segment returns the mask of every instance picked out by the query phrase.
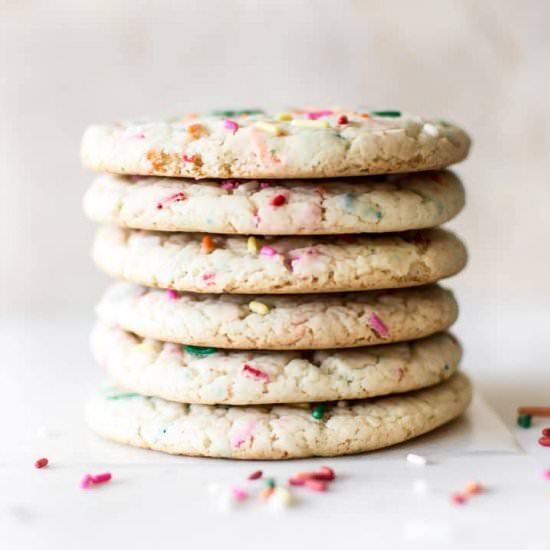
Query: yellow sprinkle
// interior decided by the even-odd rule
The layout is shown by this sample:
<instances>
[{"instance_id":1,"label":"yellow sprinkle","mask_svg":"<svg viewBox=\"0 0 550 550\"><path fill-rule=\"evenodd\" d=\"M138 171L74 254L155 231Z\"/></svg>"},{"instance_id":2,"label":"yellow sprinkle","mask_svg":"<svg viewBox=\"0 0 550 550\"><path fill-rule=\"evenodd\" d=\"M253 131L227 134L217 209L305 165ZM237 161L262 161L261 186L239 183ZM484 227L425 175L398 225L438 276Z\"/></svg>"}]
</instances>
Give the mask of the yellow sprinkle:
<instances>
[{"instance_id":1,"label":"yellow sprinkle","mask_svg":"<svg viewBox=\"0 0 550 550\"><path fill-rule=\"evenodd\" d=\"M261 302L255 301L253 301L249 303L249 309L253 312L263 316L267 314L270 310L269 306Z\"/></svg>"},{"instance_id":2,"label":"yellow sprinkle","mask_svg":"<svg viewBox=\"0 0 550 550\"><path fill-rule=\"evenodd\" d=\"M253 254L257 254L259 249L259 245L257 240L254 236L250 236L247 241L247 246L248 252Z\"/></svg>"},{"instance_id":3,"label":"yellow sprinkle","mask_svg":"<svg viewBox=\"0 0 550 550\"><path fill-rule=\"evenodd\" d=\"M203 127L201 124L196 123L189 125L186 129L186 131L195 139L197 139L201 134Z\"/></svg>"},{"instance_id":4,"label":"yellow sprinkle","mask_svg":"<svg viewBox=\"0 0 550 550\"><path fill-rule=\"evenodd\" d=\"M284 112L282 113L277 113L279 114L275 115L275 119L279 121L291 121L293 118L292 114Z\"/></svg>"},{"instance_id":5,"label":"yellow sprinkle","mask_svg":"<svg viewBox=\"0 0 550 550\"><path fill-rule=\"evenodd\" d=\"M273 497L278 499L282 505L286 506L290 506L293 501L292 495L288 489L281 487L276 487L273 493Z\"/></svg>"},{"instance_id":6,"label":"yellow sprinkle","mask_svg":"<svg viewBox=\"0 0 550 550\"><path fill-rule=\"evenodd\" d=\"M143 342L134 346L134 350L139 352L142 353L154 353L156 352L156 348L151 344L149 343Z\"/></svg>"},{"instance_id":7,"label":"yellow sprinkle","mask_svg":"<svg viewBox=\"0 0 550 550\"><path fill-rule=\"evenodd\" d=\"M283 129L276 125L271 123L259 121L255 123L255 127L265 132L275 136L279 136L284 135Z\"/></svg>"},{"instance_id":8,"label":"yellow sprinkle","mask_svg":"<svg viewBox=\"0 0 550 550\"><path fill-rule=\"evenodd\" d=\"M291 122L293 126L313 128L329 128L329 123L325 120L318 120L300 119L296 119Z\"/></svg>"}]
</instances>

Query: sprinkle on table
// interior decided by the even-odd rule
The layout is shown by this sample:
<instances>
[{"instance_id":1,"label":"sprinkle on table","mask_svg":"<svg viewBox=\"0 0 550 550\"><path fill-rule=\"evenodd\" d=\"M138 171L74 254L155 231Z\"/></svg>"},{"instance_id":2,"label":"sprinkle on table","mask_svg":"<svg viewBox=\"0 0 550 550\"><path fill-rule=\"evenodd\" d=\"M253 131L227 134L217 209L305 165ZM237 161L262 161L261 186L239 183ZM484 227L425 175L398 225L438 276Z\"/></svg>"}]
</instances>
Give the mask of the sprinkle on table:
<instances>
[{"instance_id":1,"label":"sprinkle on table","mask_svg":"<svg viewBox=\"0 0 550 550\"><path fill-rule=\"evenodd\" d=\"M421 455L413 453L408 453L406 457L407 462L416 466L425 466L429 463L428 462L427 458Z\"/></svg>"},{"instance_id":2,"label":"sprinkle on table","mask_svg":"<svg viewBox=\"0 0 550 550\"><path fill-rule=\"evenodd\" d=\"M271 307L266 304L258 301L251 301L249 304L249 308L251 312L255 313L262 316L266 315L270 311Z\"/></svg>"},{"instance_id":3,"label":"sprinkle on table","mask_svg":"<svg viewBox=\"0 0 550 550\"><path fill-rule=\"evenodd\" d=\"M321 404L315 406L312 411L312 417L317 420L322 420L325 414L327 409L327 405L325 403L321 403Z\"/></svg>"},{"instance_id":4,"label":"sprinkle on table","mask_svg":"<svg viewBox=\"0 0 550 550\"><path fill-rule=\"evenodd\" d=\"M184 347L185 351L195 356L199 357L203 357L211 355L217 352L217 349L213 347L202 347L190 345L185 345Z\"/></svg>"},{"instance_id":5,"label":"sprinkle on table","mask_svg":"<svg viewBox=\"0 0 550 550\"><path fill-rule=\"evenodd\" d=\"M544 417L550 417L550 407L530 406L519 406L518 409L518 415L529 415L539 417L537 416Z\"/></svg>"},{"instance_id":6,"label":"sprinkle on table","mask_svg":"<svg viewBox=\"0 0 550 550\"><path fill-rule=\"evenodd\" d=\"M285 204L287 200L285 196L282 194L278 194L271 200L270 204L275 207L277 207L281 206Z\"/></svg>"},{"instance_id":7,"label":"sprinkle on table","mask_svg":"<svg viewBox=\"0 0 550 550\"><path fill-rule=\"evenodd\" d=\"M549 427L542 429L542 434L543 436L547 436L550 437L550 427Z\"/></svg>"},{"instance_id":8,"label":"sprinkle on table","mask_svg":"<svg viewBox=\"0 0 550 550\"><path fill-rule=\"evenodd\" d=\"M82 479L79 486L83 489L87 489L94 485L99 485L108 482L112 479L112 475L109 471L104 473L96 474L97 475L86 474Z\"/></svg>"},{"instance_id":9,"label":"sprinkle on table","mask_svg":"<svg viewBox=\"0 0 550 550\"><path fill-rule=\"evenodd\" d=\"M550 447L550 437L547 436L543 436L538 439L539 446L540 445L546 447Z\"/></svg>"},{"instance_id":10,"label":"sprinkle on table","mask_svg":"<svg viewBox=\"0 0 550 550\"><path fill-rule=\"evenodd\" d=\"M381 117L394 118L401 117L401 111L397 110L381 110L379 111L371 111L370 114L374 116Z\"/></svg>"},{"instance_id":11,"label":"sprinkle on table","mask_svg":"<svg viewBox=\"0 0 550 550\"><path fill-rule=\"evenodd\" d=\"M47 458L43 457L44 458L40 458L35 461L34 466L35 468L40 469L47 467L49 462Z\"/></svg>"},{"instance_id":12,"label":"sprinkle on table","mask_svg":"<svg viewBox=\"0 0 550 550\"><path fill-rule=\"evenodd\" d=\"M550 468L546 468L548 469L543 470L542 477L546 480L550 480Z\"/></svg>"},{"instance_id":13,"label":"sprinkle on table","mask_svg":"<svg viewBox=\"0 0 550 550\"><path fill-rule=\"evenodd\" d=\"M249 480L256 480L261 478L263 474L262 470L257 470L253 472L246 478Z\"/></svg>"},{"instance_id":14,"label":"sprinkle on table","mask_svg":"<svg viewBox=\"0 0 550 550\"><path fill-rule=\"evenodd\" d=\"M531 427L532 420L532 416L527 414L519 414L517 418L517 423L519 427L526 428L526 429Z\"/></svg>"},{"instance_id":15,"label":"sprinkle on table","mask_svg":"<svg viewBox=\"0 0 550 550\"><path fill-rule=\"evenodd\" d=\"M466 483L464 490L464 494L470 496L479 494L483 492L483 488L481 484L479 482L475 481L470 481Z\"/></svg>"},{"instance_id":16,"label":"sprinkle on table","mask_svg":"<svg viewBox=\"0 0 550 550\"><path fill-rule=\"evenodd\" d=\"M213 240L211 236L207 235L202 238L201 243L201 253L205 254L209 254L216 248Z\"/></svg>"},{"instance_id":17,"label":"sprinkle on table","mask_svg":"<svg viewBox=\"0 0 550 550\"><path fill-rule=\"evenodd\" d=\"M467 498L464 494L457 492L451 494L451 499L452 503L458 505L462 505L466 504L467 500Z\"/></svg>"}]
</instances>

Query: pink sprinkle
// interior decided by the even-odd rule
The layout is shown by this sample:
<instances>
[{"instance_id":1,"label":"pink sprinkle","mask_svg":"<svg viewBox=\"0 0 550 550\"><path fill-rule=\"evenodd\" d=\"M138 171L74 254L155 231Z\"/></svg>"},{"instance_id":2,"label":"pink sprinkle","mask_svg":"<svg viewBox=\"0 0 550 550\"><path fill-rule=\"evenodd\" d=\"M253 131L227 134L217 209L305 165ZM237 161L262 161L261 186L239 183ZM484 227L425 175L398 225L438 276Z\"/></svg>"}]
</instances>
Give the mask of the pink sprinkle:
<instances>
[{"instance_id":1,"label":"pink sprinkle","mask_svg":"<svg viewBox=\"0 0 550 550\"><path fill-rule=\"evenodd\" d=\"M374 313L372 313L369 318L368 322L377 334L382 337L387 337L389 334L389 330L380 318Z\"/></svg>"},{"instance_id":2,"label":"pink sprinkle","mask_svg":"<svg viewBox=\"0 0 550 550\"><path fill-rule=\"evenodd\" d=\"M271 205L277 207L284 205L286 202L286 197L282 194L277 194L271 201Z\"/></svg>"},{"instance_id":3,"label":"pink sprinkle","mask_svg":"<svg viewBox=\"0 0 550 550\"><path fill-rule=\"evenodd\" d=\"M164 204L171 202L180 202L186 199L186 195L182 192L178 192L167 197L158 202L156 206L158 210L159 209L163 209Z\"/></svg>"},{"instance_id":4,"label":"pink sprinkle","mask_svg":"<svg viewBox=\"0 0 550 550\"><path fill-rule=\"evenodd\" d=\"M230 190L234 189L238 187L238 183L237 181L232 179L227 179L229 180L223 180L221 187L226 190Z\"/></svg>"},{"instance_id":5,"label":"pink sprinkle","mask_svg":"<svg viewBox=\"0 0 550 550\"><path fill-rule=\"evenodd\" d=\"M80 488L83 489L87 489L91 486L93 482L92 477L90 474L86 474L82 479L80 483Z\"/></svg>"},{"instance_id":6,"label":"pink sprinkle","mask_svg":"<svg viewBox=\"0 0 550 550\"><path fill-rule=\"evenodd\" d=\"M345 115L341 115L338 119L338 124L344 125L342 124L348 124L349 121L347 116Z\"/></svg>"},{"instance_id":7,"label":"pink sprinkle","mask_svg":"<svg viewBox=\"0 0 550 550\"><path fill-rule=\"evenodd\" d=\"M269 246L263 246L260 250L260 254L266 256L272 257L277 255L277 252L273 247Z\"/></svg>"},{"instance_id":8,"label":"pink sprinkle","mask_svg":"<svg viewBox=\"0 0 550 550\"><path fill-rule=\"evenodd\" d=\"M238 123L232 120L228 119L227 118L224 122L224 126L225 128L233 131L234 134L238 129L239 127Z\"/></svg>"},{"instance_id":9,"label":"pink sprinkle","mask_svg":"<svg viewBox=\"0 0 550 550\"><path fill-rule=\"evenodd\" d=\"M262 470L256 470L249 475L247 479L250 480L256 480L262 477L263 473Z\"/></svg>"},{"instance_id":10,"label":"pink sprinkle","mask_svg":"<svg viewBox=\"0 0 550 550\"><path fill-rule=\"evenodd\" d=\"M315 111L306 113L306 117L311 120L316 120L322 117L329 116L334 112L330 110L321 110L319 111Z\"/></svg>"},{"instance_id":11,"label":"pink sprinkle","mask_svg":"<svg viewBox=\"0 0 550 550\"><path fill-rule=\"evenodd\" d=\"M270 183L265 181L261 181L263 182L260 182L260 188L263 189L268 188L270 185Z\"/></svg>"},{"instance_id":12,"label":"pink sprinkle","mask_svg":"<svg viewBox=\"0 0 550 550\"><path fill-rule=\"evenodd\" d=\"M459 493L453 493L451 496L451 500L454 504L459 505L463 505L467 502L467 498L463 494Z\"/></svg>"},{"instance_id":13,"label":"pink sprinkle","mask_svg":"<svg viewBox=\"0 0 550 550\"><path fill-rule=\"evenodd\" d=\"M99 474L92 476L91 477L92 483L97 484L99 484L107 482L111 480L112 479L112 475L109 471L104 473Z\"/></svg>"},{"instance_id":14,"label":"pink sprinkle","mask_svg":"<svg viewBox=\"0 0 550 550\"><path fill-rule=\"evenodd\" d=\"M214 283L213 279L215 278L215 273L213 272L207 272L202 275L202 280L208 284L209 285L215 284Z\"/></svg>"},{"instance_id":15,"label":"pink sprinkle","mask_svg":"<svg viewBox=\"0 0 550 550\"><path fill-rule=\"evenodd\" d=\"M550 467L549 469L545 469L543 472L543 478L547 480L550 480Z\"/></svg>"},{"instance_id":16,"label":"pink sprinkle","mask_svg":"<svg viewBox=\"0 0 550 550\"><path fill-rule=\"evenodd\" d=\"M236 501L243 501L247 499L248 495L247 491L239 487L232 487L231 489L231 493L233 497Z\"/></svg>"},{"instance_id":17,"label":"pink sprinkle","mask_svg":"<svg viewBox=\"0 0 550 550\"><path fill-rule=\"evenodd\" d=\"M251 375L253 378L262 380L269 381L269 375L265 372L260 369L255 368L247 364L246 363L243 367L242 371L243 373Z\"/></svg>"},{"instance_id":18,"label":"pink sprinkle","mask_svg":"<svg viewBox=\"0 0 550 550\"><path fill-rule=\"evenodd\" d=\"M179 298L179 294L176 290L172 289L167 289L166 291L166 295L169 300L176 300Z\"/></svg>"},{"instance_id":19,"label":"pink sprinkle","mask_svg":"<svg viewBox=\"0 0 550 550\"><path fill-rule=\"evenodd\" d=\"M182 153L182 159L184 162L193 163L197 160L197 156L196 155L192 155L190 156L184 153L183 155Z\"/></svg>"},{"instance_id":20,"label":"pink sprinkle","mask_svg":"<svg viewBox=\"0 0 550 550\"><path fill-rule=\"evenodd\" d=\"M322 492L326 491L327 487L327 483L325 481L313 479L311 478L306 478L303 483L304 486L314 491L321 492Z\"/></svg>"},{"instance_id":21,"label":"pink sprinkle","mask_svg":"<svg viewBox=\"0 0 550 550\"><path fill-rule=\"evenodd\" d=\"M40 469L41 469L47 466L49 461L48 460L47 458L38 458L40 459L36 460L34 464L35 468Z\"/></svg>"},{"instance_id":22,"label":"pink sprinkle","mask_svg":"<svg viewBox=\"0 0 550 550\"><path fill-rule=\"evenodd\" d=\"M230 443L232 448L236 449L240 449L243 444L251 437L252 433L256 426L255 422L251 421L242 431L236 434L231 438Z\"/></svg>"}]
</instances>

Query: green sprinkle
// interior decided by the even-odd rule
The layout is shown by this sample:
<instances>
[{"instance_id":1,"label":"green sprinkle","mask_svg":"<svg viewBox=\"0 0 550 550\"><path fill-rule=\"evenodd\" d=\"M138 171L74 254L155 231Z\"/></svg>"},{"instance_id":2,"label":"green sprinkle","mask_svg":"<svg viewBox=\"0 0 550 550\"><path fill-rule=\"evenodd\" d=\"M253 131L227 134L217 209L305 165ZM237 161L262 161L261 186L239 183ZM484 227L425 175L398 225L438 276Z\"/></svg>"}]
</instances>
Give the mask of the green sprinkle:
<instances>
[{"instance_id":1,"label":"green sprinkle","mask_svg":"<svg viewBox=\"0 0 550 550\"><path fill-rule=\"evenodd\" d=\"M528 414L523 414L525 415L519 415L517 419L517 423L520 427L525 428L531 428L532 416Z\"/></svg>"},{"instance_id":2,"label":"green sprinkle","mask_svg":"<svg viewBox=\"0 0 550 550\"><path fill-rule=\"evenodd\" d=\"M184 348L187 352L195 356L202 357L208 356L213 354L217 352L217 349L213 347L202 347L189 345L185 345Z\"/></svg>"},{"instance_id":3,"label":"green sprinkle","mask_svg":"<svg viewBox=\"0 0 550 550\"><path fill-rule=\"evenodd\" d=\"M265 481L265 485L270 488L275 488L275 480L272 478L267 478Z\"/></svg>"},{"instance_id":4,"label":"green sprinkle","mask_svg":"<svg viewBox=\"0 0 550 550\"><path fill-rule=\"evenodd\" d=\"M138 397L141 395L137 393L122 393L120 394L115 394L107 396L106 399L111 400L115 400L131 398Z\"/></svg>"},{"instance_id":5,"label":"green sprinkle","mask_svg":"<svg viewBox=\"0 0 550 550\"><path fill-rule=\"evenodd\" d=\"M321 420L323 417L327 409L327 405L325 404L319 404L313 408L312 413L313 418L317 420Z\"/></svg>"},{"instance_id":6,"label":"green sprinkle","mask_svg":"<svg viewBox=\"0 0 550 550\"><path fill-rule=\"evenodd\" d=\"M263 114L264 111L257 109L245 109L243 110L216 110L211 113L214 116L223 117L225 118L230 117L234 117L246 115L250 115Z\"/></svg>"},{"instance_id":7,"label":"green sprinkle","mask_svg":"<svg viewBox=\"0 0 550 550\"><path fill-rule=\"evenodd\" d=\"M383 110L381 111L371 111L370 114L375 116L382 117L394 118L401 117L401 111L395 110Z\"/></svg>"}]
</instances>

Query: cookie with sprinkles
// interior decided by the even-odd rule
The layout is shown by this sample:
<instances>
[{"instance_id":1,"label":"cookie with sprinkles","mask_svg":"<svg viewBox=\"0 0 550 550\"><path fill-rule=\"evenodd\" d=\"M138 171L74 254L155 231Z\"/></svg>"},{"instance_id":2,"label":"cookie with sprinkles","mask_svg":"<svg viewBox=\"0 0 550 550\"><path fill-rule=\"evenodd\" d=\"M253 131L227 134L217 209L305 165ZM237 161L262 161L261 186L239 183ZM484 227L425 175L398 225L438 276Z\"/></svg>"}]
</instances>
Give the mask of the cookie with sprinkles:
<instances>
[{"instance_id":1,"label":"cookie with sprinkles","mask_svg":"<svg viewBox=\"0 0 550 550\"><path fill-rule=\"evenodd\" d=\"M235 234L288 235L374 233L400 231L438 226L455 216L464 206L464 190L459 179L451 172L441 171L362 178L317 181L305 180L204 180L199 182L187 179L147 177L124 177L105 174L99 176L85 195L84 206L86 213L92 220L137 229Z\"/></svg>"},{"instance_id":2,"label":"cookie with sprinkles","mask_svg":"<svg viewBox=\"0 0 550 550\"><path fill-rule=\"evenodd\" d=\"M352 236L263 238L218 235L214 236L190 233L167 233L125 229L112 226L103 226L96 235L93 250L93 257L97 265L110 276L148 286L184 291L207 293L267 294L341 292L415 286L432 282L455 274L465 266L467 254L463 243L450 232L440 229L427 230L409 233Z\"/></svg>"},{"instance_id":3,"label":"cookie with sprinkles","mask_svg":"<svg viewBox=\"0 0 550 550\"><path fill-rule=\"evenodd\" d=\"M97 323L92 335L92 349L96 358L116 385L127 392L159 397L169 400L186 403L242 405L323 401L364 398L393 393L401 393L433 385L447 379L456 371L461 355L460 344L446 332L407 342L344 350L333 350L309 352L293 351L234 351L166 343L151 339L144 339L115 325Z\"/></svg>"},{"instance_id":4,"label":"cookie with sprinkles","mask_svg":"<svg viewBox=\"0 0 550 550\"><path fill-rule=\"evenodd\" d=\"M87 408L87 422L98 435L117 442L174 454L242 459L284 459L317 456L334 456L366 452L397 444L430 431L457 417L466 409L471 398L471 388L468 379L462 373L456 373L449 379L437 385L405 394L363 400L333 402L324 404L253 406L238 407L218 405L185 404L133 394L129 397L116 399L116 389L99 392L90 401Z\"/></svg>"},{"instance_id":5,"label":"cookie with sprinkles","mask_svg":"<svg viewBox=\"0 0 550 550\"><path fill-rule=\"evenodd\" d=\"M437 286L422 286L417 288L336 294L268 295L202 294L160 290L127 283L117 283L108 290L96 309L99 318L142 336L175 343L231 349L293 349L319 349L356 347L414 339L448 329L457 318L458 306L451 292Z\"/></svg>"},{"instance_id":6,"label":"cookie with sprinkles","mask_svg":"<svg viewBox=\"0 0 550 550\"><path fill-rule=\"evenodd\" d=\"M216 112L204 115L189 114L167 120L143 120L90 126L84 133L81 148L81 157L84 165L93 170L132 175L150 175L197 178L312 178L369 175L439 169L463 160L468 154L471 140L462 129L441 119L427 118L395 110L374 110L364 111L321 109L297 109L286 112L272 113L254 110Z\"/></svg>"}]
</instances>

